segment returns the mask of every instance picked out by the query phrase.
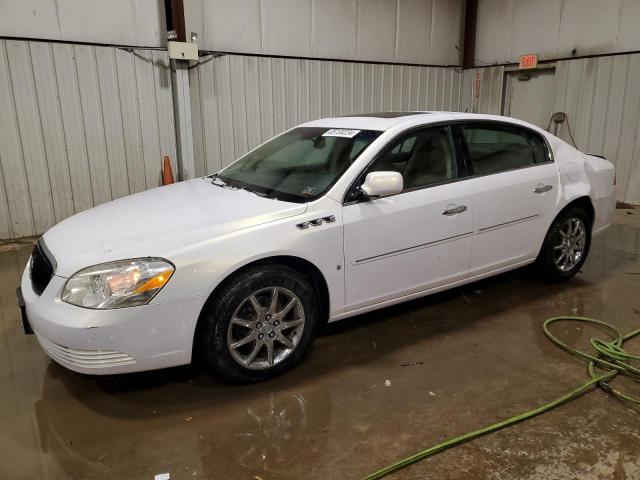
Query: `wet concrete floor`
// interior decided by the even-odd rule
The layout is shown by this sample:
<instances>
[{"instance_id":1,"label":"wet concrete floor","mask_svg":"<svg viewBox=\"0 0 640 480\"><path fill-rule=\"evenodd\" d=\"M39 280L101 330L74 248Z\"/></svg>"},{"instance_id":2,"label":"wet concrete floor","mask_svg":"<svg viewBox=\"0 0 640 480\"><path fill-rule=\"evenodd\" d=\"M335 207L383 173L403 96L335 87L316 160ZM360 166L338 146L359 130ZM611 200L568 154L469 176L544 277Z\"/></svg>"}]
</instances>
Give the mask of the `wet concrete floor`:
<instances>
[{"instance_id":1,"label":"wet concrete floor","mask_svg":"<svg viewBox=\"0 0 640 480\"><path fill-rule=\"evenodd\" d=\"M569 283L549 286L522 270L329 326L317 340L309 359L295 370L273 381L241 387L222 384L198 365L106 379L79 376L56 365L43 354L33 337L23 335L14 296L19 275L29 256L30 248L5 249L0 255L0 479L154 479L157 474L168 473L171 479L354 479L440 441L508 417L554 399L586 380L586 366L553 346L542 333L541 324L549 316L566 314L591 316L612 322L625 331L640 327L640 210L636 210L595 241L583 272ZM446 452L407 469L390 478L475 479L640 479L640 412L597 389L552 412ZM559 334L584 347L595 332L571 325L558 327ZM617 379L617 385L640 395L640 385ZM640 341L633 341L628 348L640 353Z\"/></svg>"}]
</instances>

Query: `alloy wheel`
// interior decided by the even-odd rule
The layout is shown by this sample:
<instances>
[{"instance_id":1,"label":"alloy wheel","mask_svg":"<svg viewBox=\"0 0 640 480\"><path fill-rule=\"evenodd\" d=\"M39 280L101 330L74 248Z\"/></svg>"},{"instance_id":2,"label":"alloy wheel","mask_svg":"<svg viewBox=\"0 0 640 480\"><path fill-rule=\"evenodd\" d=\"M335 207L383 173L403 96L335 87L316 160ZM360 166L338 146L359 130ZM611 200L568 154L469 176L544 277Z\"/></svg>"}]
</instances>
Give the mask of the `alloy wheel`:
<instances>
[{"instance_id":1,"label":"alloy wheel","mask_svg":"<svg viewBox=\"0 0 640 480\"><path fill-rule=\"evenodd\" d=\"M298 296L286 288L276 286L261 289L253 293L243 300L235 311L228 326L227 337L227 347L234 360L244 368L255 370L261 370L273 367L289 357L300 341L305 325L305 315L303 306Z\"/></svg>"},{"instance_id":2,"label":"alloy wheel","mask_svg":"<svg viewBox=\"0 0 640 480\"><path fill-rule=\"evenodd\" d=\"M571 270L579 263L583 256L585 250L586 240L586 228L584 223L580 218L572 217L565 221L558 230L555 236L553 251L553 256L556 267L562 272L566 272Z\"/></svg>"}]
</instances>

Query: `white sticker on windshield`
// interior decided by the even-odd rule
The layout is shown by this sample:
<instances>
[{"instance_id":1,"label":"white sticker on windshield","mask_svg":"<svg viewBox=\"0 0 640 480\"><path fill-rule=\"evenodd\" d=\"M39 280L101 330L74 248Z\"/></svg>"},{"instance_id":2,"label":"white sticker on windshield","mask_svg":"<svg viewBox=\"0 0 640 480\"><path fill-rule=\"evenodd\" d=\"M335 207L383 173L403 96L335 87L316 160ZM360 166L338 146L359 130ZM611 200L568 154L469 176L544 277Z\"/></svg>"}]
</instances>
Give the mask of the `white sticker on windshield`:
<instances>
[{"instance_id":1,"label":"white sticker on windshield","mask_svg":"<svg viewBox=\"0 0 640 480\"><path fill-rule=\"evenodd\" d=\"M350 129L343 129L337 128L339 129L330 129L321 136L328 136L348 138L352 138L360 132L360 130Z\"/></svg>"}]
</instances>

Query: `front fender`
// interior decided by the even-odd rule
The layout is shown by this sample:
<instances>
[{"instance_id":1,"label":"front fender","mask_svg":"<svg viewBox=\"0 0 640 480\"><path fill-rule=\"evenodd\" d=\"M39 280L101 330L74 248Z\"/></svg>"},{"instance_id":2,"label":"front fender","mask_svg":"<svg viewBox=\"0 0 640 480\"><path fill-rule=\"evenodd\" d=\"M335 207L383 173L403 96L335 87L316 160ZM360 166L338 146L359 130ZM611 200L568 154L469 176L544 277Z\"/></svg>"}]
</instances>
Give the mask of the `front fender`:
<instances>
[{"instance_id":1,"label":"front fender","mask_svg":"<svg viewBox=\"0 0 640 480\"><path fill-rule=\"evenodd\" d=\"M278 256L296 257L307 261L315 266L324 277L328 288L330 300L330 316L344 312L343 228L340 204L336 204L331 208L308 212L303 215L261 225L183 247L166 255L176 266L176 270L170 282L155 298L158 302L193 296L209 296L217 286L232 274L245 266L260 260ZM335 215L336 222L322 224L304 229L297 228L297 224L314 218Z\"/></svg>"}]
</instances>

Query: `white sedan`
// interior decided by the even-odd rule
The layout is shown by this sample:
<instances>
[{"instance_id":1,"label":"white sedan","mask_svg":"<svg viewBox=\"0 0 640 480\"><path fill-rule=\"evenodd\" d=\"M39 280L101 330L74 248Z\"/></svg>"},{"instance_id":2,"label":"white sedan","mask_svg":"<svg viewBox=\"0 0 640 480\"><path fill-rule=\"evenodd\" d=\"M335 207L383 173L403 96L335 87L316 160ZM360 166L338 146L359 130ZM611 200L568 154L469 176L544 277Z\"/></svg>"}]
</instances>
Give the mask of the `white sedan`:
<instances>
[{"instance_id":1,"label":"white sedan","mask_svg":"<svg viewBox=\"0 0 640 480\"><path fill-rule=\"evenodd\" d=\"M40 345L55 361L75 371L92 374L109 374L156 369L190 363L199 354L222 376L233 381L258 381L278 375L301 361L322 324L444 290L535 262L549 280L567 279L578 273L588 254L591 238L611 224L615 203L615 167L603 158L582 153L554 136L525 122L498 116L436 112L376 113L323 119L302 124L266 142L216 174L129 196L75 215L47 231L35 247L18 291L26 331L34 331Z\"/></svg>"}]
</instances>

